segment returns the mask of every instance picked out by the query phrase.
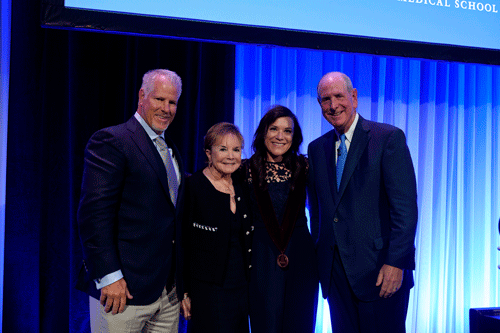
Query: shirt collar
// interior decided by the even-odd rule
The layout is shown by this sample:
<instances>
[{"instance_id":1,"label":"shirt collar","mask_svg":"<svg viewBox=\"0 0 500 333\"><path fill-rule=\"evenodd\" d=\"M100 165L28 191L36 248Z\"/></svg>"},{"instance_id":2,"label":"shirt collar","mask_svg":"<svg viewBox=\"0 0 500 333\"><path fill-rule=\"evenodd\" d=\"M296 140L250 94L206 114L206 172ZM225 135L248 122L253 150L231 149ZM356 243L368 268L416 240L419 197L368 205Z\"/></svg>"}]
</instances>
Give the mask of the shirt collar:
<instances>
[{"instance_id":1,"label":"shirt collar","mask_svg":"<svg viewBox=\"0 0 500 333\"><path fill-rule=\"evenodd\" d=\"M164 137L164 133L163 131L160 135L155 132L146 122L138 112L137 111L134 115L134 116L144 129L152 141L159 137L166 138Z\"/></svg>"},{"instance_id":2,"label":"shirt collar","mask_svg":"<svg viewBox=\"0 0 500 333\"><path fill-rule=\"evenodd\" d=\"M350 142L352 142L352 138L358 121L359 119L359 115L356 111L355 118L349 129L345 134L346 140ZM340 141L340 136L337 131L337 133Z\"/></svg>"}]
</instances>

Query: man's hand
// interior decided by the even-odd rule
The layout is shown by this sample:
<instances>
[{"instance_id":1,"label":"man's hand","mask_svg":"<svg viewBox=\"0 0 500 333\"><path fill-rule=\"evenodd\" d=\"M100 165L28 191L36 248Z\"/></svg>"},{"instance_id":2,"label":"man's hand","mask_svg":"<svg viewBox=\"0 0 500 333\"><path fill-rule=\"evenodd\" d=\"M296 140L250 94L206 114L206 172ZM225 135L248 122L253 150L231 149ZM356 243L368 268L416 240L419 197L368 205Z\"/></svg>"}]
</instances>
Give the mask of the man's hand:
<instances>
[{"instance_id":1,"label":"man's hand","mask_svg":"<svg viewBox=\"0 0 500 333\"><path fill-rule=\"evenodd\" d=\"M181 303L181 307L180 311L186 320L190 320L191 318L191 305L190 298L185 293L184 298Z\"/></svg>"},{"instance_id":2,"label":"man's hand","mask_svg":"<svg viewBox=\"0 0 500 333\"><path fill-rule=\"evenodd\" d=\"M107 313L112 311L112 314L122 313L124 311L127 299L132 299L133 297L130 293L127 287L126 281L122 277L121 279L109 285L102 288L101 290L100 303L105 307L104 311Z\"/></svg>"},{"instance_id":3,"label":"man's hand","mask_svg":"<svg viewBox=\"0 0 500 333\"><path fill-rule=\"evenodd\" d=\"M379 295L381 297L387 298L392 296L396 292L398 291L402 284L403 276L403 270L389 265L384 264L380 270L379 274L377 279L376 286L382 286Z\"/></svg>"}]
</instances>

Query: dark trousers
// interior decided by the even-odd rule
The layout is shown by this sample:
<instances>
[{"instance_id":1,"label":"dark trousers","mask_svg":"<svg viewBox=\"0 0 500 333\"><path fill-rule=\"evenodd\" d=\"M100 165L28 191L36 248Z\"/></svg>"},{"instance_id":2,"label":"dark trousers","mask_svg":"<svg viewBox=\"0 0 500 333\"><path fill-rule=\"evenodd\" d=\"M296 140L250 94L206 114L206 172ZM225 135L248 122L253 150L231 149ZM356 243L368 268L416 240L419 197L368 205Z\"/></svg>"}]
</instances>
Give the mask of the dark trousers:
<instances>
[{"instance_id":1,"label":"dark trousers","mask_svg":"<svg viewBox=\"0 0 500 333\"><path fill-rule=\"evenodd\" d=\"M407 283L403 283L402 288L391 297L387 298L381 298L377 300L369 302L360 301L354 294L349 284L337 247L334 251L333 269L330 283L328 299L333 333L404 333L406 317L408 307L410 287ZM373 281L374 286L377 281Z\"/></svg>"}]
</instances>

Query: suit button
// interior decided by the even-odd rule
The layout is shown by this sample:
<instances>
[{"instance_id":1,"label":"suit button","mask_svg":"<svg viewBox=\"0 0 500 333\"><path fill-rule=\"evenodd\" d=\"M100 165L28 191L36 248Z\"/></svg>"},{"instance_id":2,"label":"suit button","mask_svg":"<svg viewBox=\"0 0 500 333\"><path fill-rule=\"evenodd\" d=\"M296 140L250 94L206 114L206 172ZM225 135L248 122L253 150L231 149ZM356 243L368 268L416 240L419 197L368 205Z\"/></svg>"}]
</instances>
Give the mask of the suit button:
<instances>
[{"instance_id":1,"label":"suit button","mask_svg":"<svg viewBox=\"0 0 500 333\"><path fill-rule=\"evenodd\" d=\"M237 201L240 201L242 199L239 197L237 197Z\"/></svg>"},{"instance_id":2,"label":"suit button","mask_svg":"<svg viewBox=\"0 0 500 333\"><path fill-rule=\"evenodd\" d=\"M247 214L245 214L244 213L243 218L247 218Z\"/></svg>"},{"instance_id":3,"label":"suit button","mask_svg":"<svg viewBox=\"0 0 500 333\"><path fill-rule=\"evenodd\" d=\"M253 250L249 249L248 248L248 252L251 252Z\"/></svg>"},{"instance_id":4,"label":"suit button","mask_svg":"<svg viewBox=\"0 0 500 333\"><path fill-rule=\"evenodd\" d=\"M249 265L249 269L253 268L252 267L252 265Z\"/></svg>"},{"instance_id":5,"label":"suit button","mask_svg":"<svg viewBox=\"0 0 500 333\"><path fill-rule=\"evenodd\" d=\"M248 231L247 230L246 235L249 235L251 233Z\"/></svg>"},{"instance_id":6,"label":"suit button","mask_svg":"<svg viewBox=\"0 0 500 333\"><path fill-rule=\"evenodd\" d=\"M172 240L172 243L175 244L175 240Z\"/></svg>"},{"instance_id":7,"label":"suit button","mask_svg":"<svg viewBox=\"0 0 500 333\"><path fill-rule=\"evenodd\" d=\"M338 218L336 217L335 216L334 221L335 223L339 222Z\"/></svg>"}]
</instances>

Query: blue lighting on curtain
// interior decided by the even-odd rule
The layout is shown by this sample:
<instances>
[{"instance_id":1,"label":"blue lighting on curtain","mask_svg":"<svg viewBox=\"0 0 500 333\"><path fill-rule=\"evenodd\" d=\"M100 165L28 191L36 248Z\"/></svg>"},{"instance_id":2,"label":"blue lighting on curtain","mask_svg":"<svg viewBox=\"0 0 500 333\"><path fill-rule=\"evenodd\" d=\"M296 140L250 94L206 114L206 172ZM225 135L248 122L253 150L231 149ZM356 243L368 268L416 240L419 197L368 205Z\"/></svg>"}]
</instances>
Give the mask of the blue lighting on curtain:
<instances>
[{"instance_id":1,"label":"blue lighting on curtain","mask_svg":"<svg viewBox=\"0 0 500 333\"><path fill-rule=\"evenodd\" d=\"M316 97L316 86L322 75L330 71L340 71L349 75L358 91L358 112L365 118L394 125L404 130L413 159L418 183L419 222L416 239L416 255L415 286L412 290L407 320L407 331L420 333L443 332L469 332L469 308L494 307L500 306L498 282L500 257L496 248L500 243L497 226L500 215L500 67L493 66L344 53L243 45L238 45L236 54L235 122L242 131L246 141L250 142L261 117L272 104L283 104L296 113L304 134L304 143L300 150L305 154L308 143L332 128L323 118ZM327 303L320 299L316 332L331 332ZM251 156L250 143L245 148L246 157Z\"/></svg>"},{"instance_id":2,"label":"blue lighting on curtain","mask_svg":"<svg viewBox=\"0 0 500 333\"><path fill-rule=\"evenodd\" d=\"M0 2L0 93L0 314L3 313L3 288L4 266L4 251L5 229L5 203L6 175L7 135L8 108L10 61L10 26L11 4L10 0ZM2 326L2 316L0 316L0 329Z\"/></svg>"}]
</instances>

